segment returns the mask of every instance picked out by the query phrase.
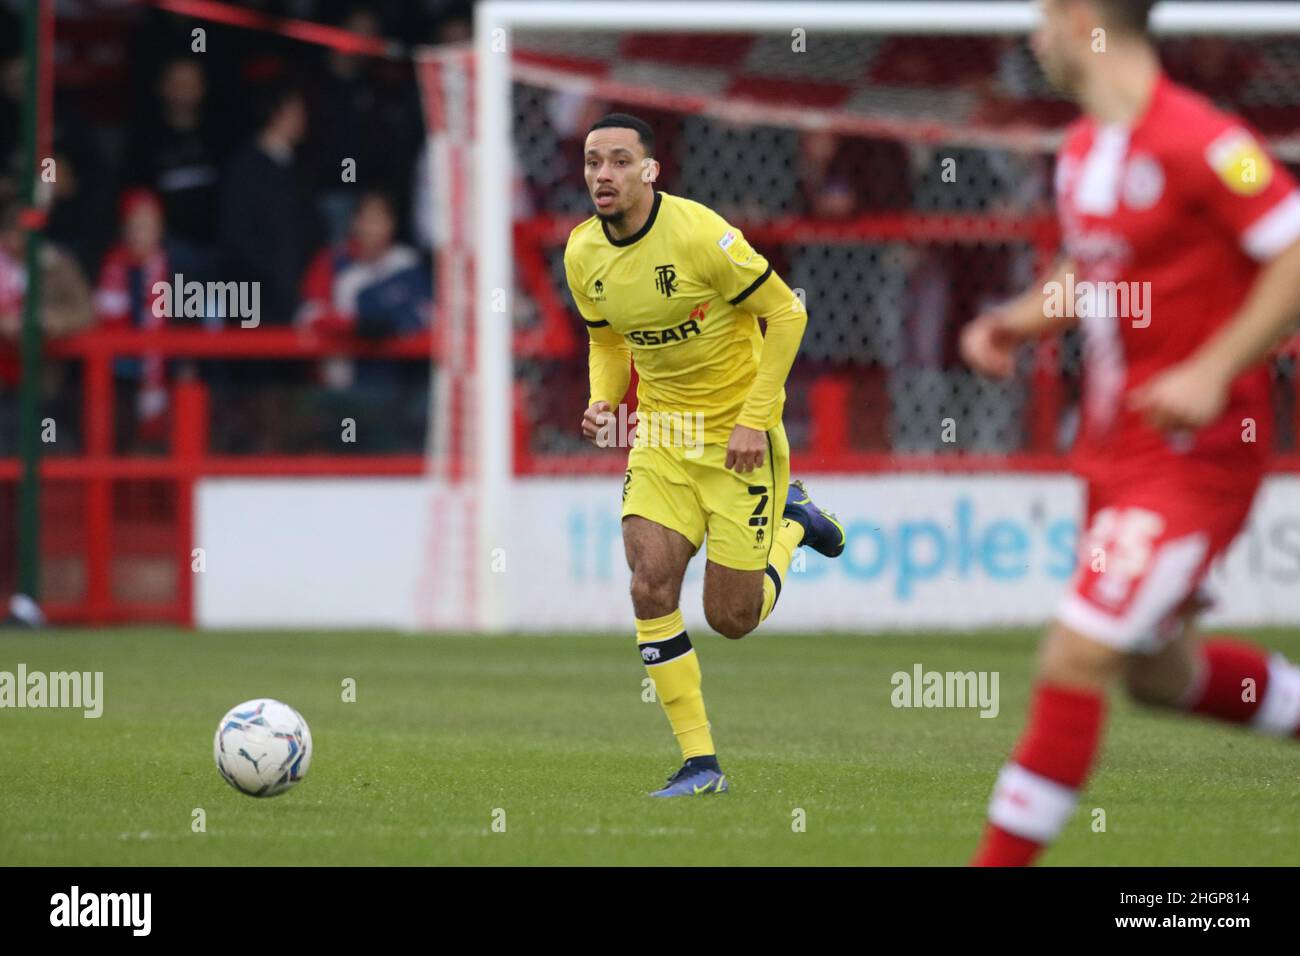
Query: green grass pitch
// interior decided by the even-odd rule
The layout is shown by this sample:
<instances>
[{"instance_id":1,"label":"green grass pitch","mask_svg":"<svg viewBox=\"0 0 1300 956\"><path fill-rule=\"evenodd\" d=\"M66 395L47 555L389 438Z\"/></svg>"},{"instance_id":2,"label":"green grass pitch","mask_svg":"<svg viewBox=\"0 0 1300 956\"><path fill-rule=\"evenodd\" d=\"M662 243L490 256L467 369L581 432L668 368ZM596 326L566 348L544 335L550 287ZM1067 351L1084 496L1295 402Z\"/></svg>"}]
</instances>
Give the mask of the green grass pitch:
<instances>
[{"instance_id":1,"label":"green grass pitch","mask_svg":"<svg viewBox=\"0 0 1300 956\"><path fill-rule=\"evenodd\" d=\"M734 792L718 797L656 801L645 796L680 762L659 705L641 701L643 672L630 636L409 636L386 633L203 633L134 629L0 635L0 670L103 670L105 706L99 720L62 710L0 710L0 862L12 865L502 864L731 865L766 864L963 864L976 843L992 780L1022 727L1036 635L1026 632L955 635L807 636L760 632L738 643L698 634L710 720ZM1116 696L1101 767L1067 831L1043 862L1072 865L1293 865L1300 857L1300 754L1298 744L1144 712ZM312 728L315 749L308 779L285 795L261 801L238 794L219 777L210 754L216 722L230 706L257 695L281 698L301 711ZM894 709L890 676L918 663L933 671L999 671L1001 713L985 720L974 710ZM1259 638L1300 660L1300 633L1270 631ZM342 701L344 678L356 680L356 702ZM194 809L204 810L207 832L191 832ZM1105 832L1093 832L1094 807L1105 811ZM504 833L492 828L496 810L504 810ZM795 832L796 810L804 811L805 829Z\"/></svg>"}]
</instances>

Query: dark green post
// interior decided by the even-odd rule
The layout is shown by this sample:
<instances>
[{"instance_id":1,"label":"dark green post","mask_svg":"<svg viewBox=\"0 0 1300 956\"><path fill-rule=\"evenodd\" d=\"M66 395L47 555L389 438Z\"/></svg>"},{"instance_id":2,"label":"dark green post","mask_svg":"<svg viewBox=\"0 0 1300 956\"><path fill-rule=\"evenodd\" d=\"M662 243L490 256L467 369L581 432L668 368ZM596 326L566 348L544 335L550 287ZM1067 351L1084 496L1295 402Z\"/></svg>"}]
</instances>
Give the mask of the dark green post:
<instances>
[{"instance_id":1,"label":"dark green post","mask_svg":"<svg viewBox=\"0 0 1300 956\"><path fill-rule=\"evenodd\" d=\"M38 155L38 124L39 30L42 3L38 0L29 0L25 5L24 48L26 75L23 121L23 158L27 283L21 340L21 380L19 402L21 471L19 493L18 538L18 591L39 600L39 494L38 465L40 454L40 418L41 338L40 317L42 281L41 246L43 223L37 215L40 162Z\"/></svg>"}]
</instances>

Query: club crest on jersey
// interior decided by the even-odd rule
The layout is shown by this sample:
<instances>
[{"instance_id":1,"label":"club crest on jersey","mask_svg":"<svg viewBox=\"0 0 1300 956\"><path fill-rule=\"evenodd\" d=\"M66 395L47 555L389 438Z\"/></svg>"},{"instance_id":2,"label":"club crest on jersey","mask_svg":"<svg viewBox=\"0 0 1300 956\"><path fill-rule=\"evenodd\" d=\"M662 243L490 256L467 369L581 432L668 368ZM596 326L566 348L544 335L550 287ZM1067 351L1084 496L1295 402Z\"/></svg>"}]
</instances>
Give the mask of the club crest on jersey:
<instances>
[{"instance_id":1,"label":"club crest on jersey","mask_svg":"<svg viewBox=\"0 0 1300 956\"><path fill-rule=\"evenodd\" d=\"M655 282L655 289L667 298L671 298L673 293L677 291L677 275L673 264L655 266L656 277Z\"/></svg>"},{"instance_id":2,"label":"club crest on jersey","mask_svg":"<svg viewBox=\"0 0 1300 956\"><path fill-rule=\"evenodd\" d=\"M593 284L591 297L592 301L605 301L604 288L603 280L597 279Z\"/></svg>"},{"instance_id":3,"label":"club crest on jersey","mask_svg":"<svg viewBox=\"0 0 1300 956\"><path fill-rule=\"evenodd\" d=\"M1268 156L1255 138L1244 129L1236 128L1228 131L1211 143L1206 152L1207 161L1228 188L1238 195L1251 196L1259 194L1269 186L1273 177L1273 166Z\"/></svg>"},{"instance_id":4,"label":"club crest on jersey","mask_svg":"<svg viewBox=\"0 0 1300 956\"><path fill-rule=\"evenodd\" d=\"M1131 209L1142 211L1155 206L1163 195L1166 182L1163 169L1160 164L1154 157L1144 154L1139 154L1131 158L1126 169L1122 187L1124 202Z\"/></svg>"}]
</instances>

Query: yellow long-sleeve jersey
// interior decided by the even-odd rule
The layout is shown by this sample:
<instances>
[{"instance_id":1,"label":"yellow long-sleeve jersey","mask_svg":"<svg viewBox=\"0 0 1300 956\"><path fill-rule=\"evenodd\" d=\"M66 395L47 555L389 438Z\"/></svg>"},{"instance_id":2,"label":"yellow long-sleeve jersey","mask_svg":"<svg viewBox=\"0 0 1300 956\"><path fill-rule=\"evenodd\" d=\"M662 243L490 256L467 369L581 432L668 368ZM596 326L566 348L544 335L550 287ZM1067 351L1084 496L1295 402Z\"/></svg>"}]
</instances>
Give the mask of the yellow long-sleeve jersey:
<instances>
[{"instance_id":1,"label":"yellow long-sleeve jersey","mask_svg":"<svg viewBox=\"0 0 1300 956\"><path fill-rule=\"evenodd\" d=\"M627 391L632 360L639 375L637 397L640 418L652 412L702 414L705 443L725 443L737 423L765 432L780 423L785 398L784 385L807 323L802 303L740 232L705 205L657 191L650 216L642 229L625 239L613 239L598 216L584 221L571 232L563 258L571 293L588 329L591 403L602 400L615 407ZM758 317L766 322L766 336L760 331Z\"/></svg>"}]
</instances>

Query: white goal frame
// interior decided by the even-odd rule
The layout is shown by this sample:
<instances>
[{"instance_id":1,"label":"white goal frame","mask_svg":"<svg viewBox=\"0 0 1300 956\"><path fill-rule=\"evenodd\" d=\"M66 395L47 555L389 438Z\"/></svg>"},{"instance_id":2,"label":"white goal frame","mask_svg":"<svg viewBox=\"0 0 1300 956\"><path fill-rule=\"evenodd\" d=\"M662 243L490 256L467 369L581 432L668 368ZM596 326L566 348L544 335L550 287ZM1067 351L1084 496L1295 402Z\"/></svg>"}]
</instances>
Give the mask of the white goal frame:
<instances>
[{"instance_id":1,"label":"white goal frame","mask_svg":"<svg viewBox=\"0 0 1300 956\"><path fill-rule=\"evenodd\" d=\"M490 573L489 557L509 540L510 486L513 481L511 310L494 311L494 302L509 301L514 289L512 242L511 50L514 30L629 30L677 33L736 30L747 32L833 31L838 33L1023 34L1031 31L1039 20L1036 2L818 2L811 0L780 2L743 2L739 0L481 0L474 15L476 157L474 165L475 253L475 403L480 424L474 443L475 500L478 516L474 549L477 582L474 620L477 631L504 631L511 622L507 575ZM1160 35L1222 34L1229 35L1300 34L1300 3L1194 3L1165 1L1153 10L1153 31Z\"/></svg>"}]
</instances>

